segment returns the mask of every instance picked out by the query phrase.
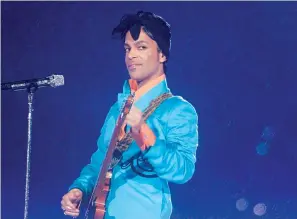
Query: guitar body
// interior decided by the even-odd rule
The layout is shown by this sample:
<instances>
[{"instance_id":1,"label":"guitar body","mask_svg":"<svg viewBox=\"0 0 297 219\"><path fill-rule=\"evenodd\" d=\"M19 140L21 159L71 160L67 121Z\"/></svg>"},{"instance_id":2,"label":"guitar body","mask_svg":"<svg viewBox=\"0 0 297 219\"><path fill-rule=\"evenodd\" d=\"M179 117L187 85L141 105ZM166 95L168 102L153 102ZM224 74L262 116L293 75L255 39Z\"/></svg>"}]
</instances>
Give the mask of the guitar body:
<instances>
[{"instance_id":1,"label":"guitar body","mask_svg":"<svg viewBox=\"0 0 297 219\"><path fill-rule=\"evenodd\" d=\"M84 215L77 218L90 219L104 219L105 214L106 210L106 201L108 194L110 190L112 174L112 169L110 166L112 161L113 153L116 147L121 128L123 126L126 116L130 111L134 101L134 94L131 94L128 98L123 107L121 111L114 130L109 146L107 150L106 156L102 164L97 181L96 186L95 186ZM83 207L81 211L82 214Z\"/></svg>"}]
</instances>

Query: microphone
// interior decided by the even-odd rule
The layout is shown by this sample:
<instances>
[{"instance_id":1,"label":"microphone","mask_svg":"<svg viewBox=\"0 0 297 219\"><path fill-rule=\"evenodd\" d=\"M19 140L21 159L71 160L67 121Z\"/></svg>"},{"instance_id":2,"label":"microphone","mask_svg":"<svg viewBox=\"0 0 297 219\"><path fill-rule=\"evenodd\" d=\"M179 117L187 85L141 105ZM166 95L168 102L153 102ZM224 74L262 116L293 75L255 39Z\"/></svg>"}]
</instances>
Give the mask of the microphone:
<instances>
[{"instance_id":1,"label":"microphone","mask_svg":"<svg viewBox=\"0 0 297 219\"><path fill-rule=\"evenodd\" d=\"M46 87L56 87L64 85L64 76L62 75L54 75L53 73L53 75L43 78L32 79L26 80L17 81L13 82L1 83L1 90L10 90L14 91L27 90L33 87L37 88Z\"/></svg>"}]
</instances>

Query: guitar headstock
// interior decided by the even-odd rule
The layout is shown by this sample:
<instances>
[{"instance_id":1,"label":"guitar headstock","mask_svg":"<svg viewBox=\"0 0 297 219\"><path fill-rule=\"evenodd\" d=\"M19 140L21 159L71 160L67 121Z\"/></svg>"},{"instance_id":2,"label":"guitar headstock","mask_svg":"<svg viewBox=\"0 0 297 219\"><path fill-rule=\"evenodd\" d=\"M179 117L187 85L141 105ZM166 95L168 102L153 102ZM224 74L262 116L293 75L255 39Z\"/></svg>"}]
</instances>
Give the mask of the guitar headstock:
<instances>
[{"instance_id":1,"label":"guitar headstock","mask_svg":"<svg viewBox=\"0 0 297 219\"><path fill-rule=\"evenodd\" d=\"M134 100L135 94L133 93L130 95L129 96L125 102L123 107L121 111L120 118L120 119L124 119L128 113L129 113L134 102Z\"/></svg>"}]
</instances>

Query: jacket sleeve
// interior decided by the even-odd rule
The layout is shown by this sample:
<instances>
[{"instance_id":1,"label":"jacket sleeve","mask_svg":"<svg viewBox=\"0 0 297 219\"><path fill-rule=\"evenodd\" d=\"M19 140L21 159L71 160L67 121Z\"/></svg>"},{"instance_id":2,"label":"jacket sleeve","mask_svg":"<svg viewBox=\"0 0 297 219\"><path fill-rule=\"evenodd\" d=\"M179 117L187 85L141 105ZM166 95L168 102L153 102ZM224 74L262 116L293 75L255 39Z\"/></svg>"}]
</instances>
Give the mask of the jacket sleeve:
<instances>
[{"instance_id":1,"label":"jacket sleeve","mask_svg":"<svg viewBox=\"0 0 297 219\"><path fill-rule=\"evenodd\" d=\"M100 169L106 153L107 146L104 142L104 135L112 115L112 111L113 107L112 107L109 112L102 127L99 137L97 141L97 149L92 155L90 161L90 163L88 164L81 170L80 175L72 184L69 188L69 190L76 188L81 190L83 192L84 196L89 196L92 192L96 182L98 175Z\"/></svg>"},{"instance_id":2,"label":"jacket sleeve","mask_svg":"<svg viewBox=\"0 0 297 219\"><path fill-rule=\"evenodd\" d=\"M198 116L193 106L189 102L184 101L172 110L168 118L167 126L162 132L159 124L151 125L152 130L156 136L154 144L148 149L144 156L150 163L159 177L168 181L181 184L186 182L191 179L195 171L196 153L198 145Z\"/></svg>"}]
</instances>

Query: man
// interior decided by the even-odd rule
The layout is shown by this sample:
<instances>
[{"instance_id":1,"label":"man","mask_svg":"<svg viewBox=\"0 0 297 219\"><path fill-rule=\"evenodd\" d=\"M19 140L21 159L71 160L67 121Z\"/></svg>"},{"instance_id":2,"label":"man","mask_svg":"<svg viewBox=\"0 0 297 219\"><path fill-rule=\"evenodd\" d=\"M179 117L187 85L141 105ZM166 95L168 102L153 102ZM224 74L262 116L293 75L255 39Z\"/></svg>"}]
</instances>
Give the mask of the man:
<instances>
[{"instance_id":1,"label":"man","mask_svg":"<svg viewBox=\"0 0 297 219\"><path fill-rule=\"evenodd\" d=\"M114 29L113 34L119 34L124 42L126 64L130 78L124 85L122 94L118 94L118 100L111 108L107 116L97 143L98 149L92 156L90 164L86 165L79 176L70 187L68 193L63 196L61 203L65 215L78 216L80 212L76 207L78 202L84 197L89 197L94 187L100 167L104 159L114 127L123 103L131 93L135 91L135 102L126 118L123 133L131 132L134 139L128 150L124 152L120 163L114 167L112 176L111 187L107 200L105 218L126 219L169 219L172 212L171 197L168 182L182 184L191 179L195 170L196 154L198 143L198 117L194 107L180 96L171 96L158 106L145 122L143 118L143 113L152 100L165 93L170 91L167 85L165 73L165 65L168 59L171 43L171 33L169 24L163 18L148 12L138 12L137 14L127 15L122 18L120 24ZM141 158L151 169L139 165Z\"/></svg>"}]
</instances>

